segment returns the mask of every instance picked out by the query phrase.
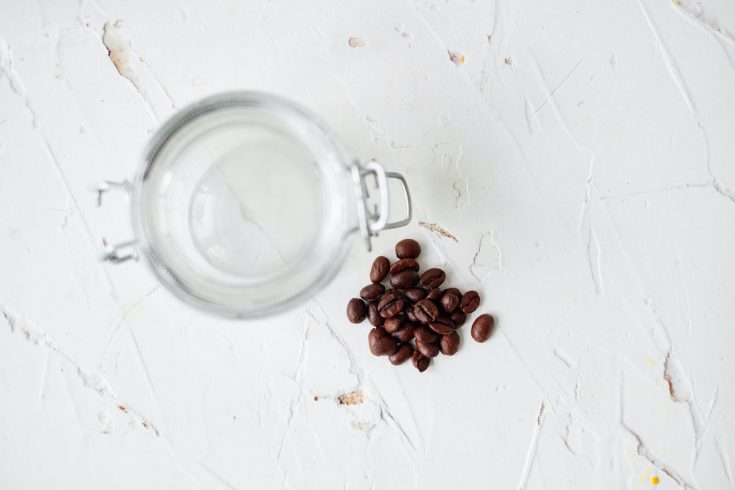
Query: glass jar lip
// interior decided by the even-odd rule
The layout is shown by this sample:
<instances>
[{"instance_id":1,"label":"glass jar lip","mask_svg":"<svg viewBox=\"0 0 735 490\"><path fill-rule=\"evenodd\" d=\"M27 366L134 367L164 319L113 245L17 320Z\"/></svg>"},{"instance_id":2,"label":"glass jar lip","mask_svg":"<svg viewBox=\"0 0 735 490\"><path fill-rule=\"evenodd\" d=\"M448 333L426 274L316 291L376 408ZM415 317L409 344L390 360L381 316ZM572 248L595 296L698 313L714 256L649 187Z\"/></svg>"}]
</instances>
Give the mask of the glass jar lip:
<instances>
[{"instance_id":1,"label":"glass jar lip","mask_svg":"<svg viewBox=\"0 0 735 490\"><path fill-rule=\"evenodd\" d=\"M262 107L288 111L310 122L327 138L338 160L344 164L347 172L358 163L349 157L342 145L329 128L317 117L293 102L275 95L253 91L236 91L214 95L199 101L181 110L164 123L153 136L144 150L142 163L133 180L131 188L131 212L134 232L138 241L138 247L152 271L164 286L183 301L200 309L231 319L254 319L273 315L291 309L313 296L315 292L322 289L337 273L345 259L349 242L348 237L358 229L347 227L340 238L338 252L311 282L297 293L287 297L283 300L257 309L239 309L204 298L180 279L161 257L151 240L144 221L142 205L143 183L156 162L156 157L164 146L182 128L190 122L218 110L236 107Z\"/></svg>"}]
</instances>

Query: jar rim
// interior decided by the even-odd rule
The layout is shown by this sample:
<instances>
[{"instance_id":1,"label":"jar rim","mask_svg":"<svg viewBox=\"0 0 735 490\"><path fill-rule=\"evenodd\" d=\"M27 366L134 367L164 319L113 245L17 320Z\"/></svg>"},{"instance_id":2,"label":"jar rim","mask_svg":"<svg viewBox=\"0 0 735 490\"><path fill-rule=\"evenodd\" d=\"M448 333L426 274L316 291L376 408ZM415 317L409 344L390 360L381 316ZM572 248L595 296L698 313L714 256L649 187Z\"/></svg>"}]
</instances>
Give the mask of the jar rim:
<instances>
[{"instance_id":1,"label":"jar rim","mask_svg":"<svg viewBox=\"0 0 735 490\"><path fill-rule=\"evenodd\" d=\"M144 213L143 185L156 165L157 158L169 142L188 124L219 110L237 107L254 107L287 111L306 121L324 136L329 143L330 149L347 174L358 164L350 158L330 129L317 117L291 101L274 95L251 91L239 91L215 95L197 102L180 111L163 124L151 139L144 151L142 163L132 182L131 197L131 211L134 232L139 242L138 247L153 273L170 291L185 302L209 312L233 319L245 319L265 317L288 310L301 303L325 286L334 277L344 261L349 243L348 237L358 228L343 217L344 223L338 225L342 232L333 238L335 243L330 258L319 271L313 273L313 279L296 293L285 296L283 300L255 308L234 308L230 303L218 302L206 297L182 280L161 255L149 232ZM353 213L354 206L342 212ZM355 198L344 194L343 199Z\"/></svg>"}]
</instances>

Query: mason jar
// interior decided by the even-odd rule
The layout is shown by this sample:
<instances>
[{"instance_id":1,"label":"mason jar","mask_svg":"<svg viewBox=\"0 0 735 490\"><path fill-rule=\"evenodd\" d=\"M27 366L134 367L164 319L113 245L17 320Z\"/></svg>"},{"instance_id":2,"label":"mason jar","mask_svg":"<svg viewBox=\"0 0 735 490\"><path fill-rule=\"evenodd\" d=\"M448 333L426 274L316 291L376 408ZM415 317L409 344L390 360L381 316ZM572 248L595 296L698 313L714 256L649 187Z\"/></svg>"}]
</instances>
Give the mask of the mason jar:
<instances>
[{"instance_id":1,"label":"mason jar","mask_svg":"<svg viewBox=\"0 0 735 490\"><path fill-rule=\"evenodd\" d=\"M382 230L404 226L411 221L412 209L408 185L401 174L386 171L377 161L361 162L350 156L335 135L314 115L286 99L258 92L234 92L209 97L177 113L156 132L145 150L142 163L132 181L100 183L97 189L101 195L112 188L128 192L134 239L106 247L103 259L115 264L142 257L160 282L183 301L198 308L227 317L245 319L270 315L290 308L316 294L337 274L348 252L351 234L360 233L369 252L371 239ZM397 181L404 218L391 222L389 180Z\"/></svg>"}]
</instances>

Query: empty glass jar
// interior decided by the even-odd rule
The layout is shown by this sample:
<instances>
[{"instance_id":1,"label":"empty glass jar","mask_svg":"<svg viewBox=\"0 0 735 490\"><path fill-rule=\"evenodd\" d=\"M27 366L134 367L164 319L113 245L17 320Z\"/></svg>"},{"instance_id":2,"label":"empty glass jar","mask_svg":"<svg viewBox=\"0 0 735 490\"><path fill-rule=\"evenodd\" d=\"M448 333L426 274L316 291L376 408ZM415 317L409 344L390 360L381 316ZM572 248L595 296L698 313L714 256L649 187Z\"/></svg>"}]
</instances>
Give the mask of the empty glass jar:
<instances>
[{"instance_id":1,"label":"empty glass jar","mask_svg":"<svg viewBox=\"0 0 735 490\"><path fill-rule=\"evenodd\" d=\"M103 258L116 264L142 255L160 282L185 302L213 313L236 318L255 318L282 311L314 295L334 277L345 259L351 233L361 232L370 251L370 238L381 230L406 225L411 219L411 199L405 179L399 174L385 171L377 162L361 163L349 156L335 136L313 115L289 101L263 93L239 92L212 96L181 111L159 129L145 151L141 167L131 183L102 182L99 187L100 193L115 187L128 191L135 240L108 247ZM389 178L400 182L407 216L398 222L389 222ZM368 204L368 187L365 180L372 175L380 200L373 211Z\"/></svg>"}]
</instances>

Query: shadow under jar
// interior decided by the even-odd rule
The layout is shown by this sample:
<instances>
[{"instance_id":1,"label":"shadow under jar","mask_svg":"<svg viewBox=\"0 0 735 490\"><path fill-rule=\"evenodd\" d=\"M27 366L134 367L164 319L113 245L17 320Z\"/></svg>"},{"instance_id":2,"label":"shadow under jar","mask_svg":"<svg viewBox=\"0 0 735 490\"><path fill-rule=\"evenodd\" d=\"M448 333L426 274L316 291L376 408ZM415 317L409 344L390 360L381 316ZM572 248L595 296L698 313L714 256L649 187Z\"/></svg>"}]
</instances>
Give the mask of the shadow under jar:
<instances>
[{"instance_id":1,"label":"shadow under jar","mask_svg":"<svg viewBox=\"0 0 735 490\"><path fill-rule=\"evenodd\" d=\"M159 129L145 151L142 165L131 183L102 182L98 188L100 194L115 187L129 193L135 239L108 247L103 259L116 263L143 256L161 283L188 304L231 318L256 318L283 311L314 295L332 279L343 263L353 233L361 232L369 252L371 238L381 230L407 225L411 218L411 201L407 185L402 175L386 171L376 162L361 163L349 156L334 135L314 116L289 101L264 93L240 92L212 96L181 111ZM389 223L389 178L400 182L406 218ZM373 177L379 201L369 205L367 178Z\"/></svg>"}]
</instances>

